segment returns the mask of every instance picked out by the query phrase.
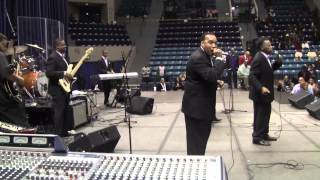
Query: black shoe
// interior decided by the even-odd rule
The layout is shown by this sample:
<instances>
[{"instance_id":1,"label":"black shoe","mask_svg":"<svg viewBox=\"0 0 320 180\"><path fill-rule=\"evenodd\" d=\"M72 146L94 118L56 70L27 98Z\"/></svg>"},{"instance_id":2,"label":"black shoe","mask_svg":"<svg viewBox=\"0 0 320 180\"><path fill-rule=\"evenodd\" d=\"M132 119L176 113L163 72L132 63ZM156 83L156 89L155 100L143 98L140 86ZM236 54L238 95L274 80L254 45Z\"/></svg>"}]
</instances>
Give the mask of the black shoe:
<instances>
[{"instance_id":1,"label":"black shoe","mask_svg":"<svg viewBox=\"0 0 320 180\"><path fill-rule=\"evenodd\" d=\"M264 140L269 141L277 141L277 138L269 136L268 134L264 139Z\"/></svg>"},{"instance_id":2,"label":"black shoe","mask_svg":"<svg viewBox=\"0 0 320 180\"><path fill-rule=\"evenodd\" d=\"M251 141L253 142L253 144L265 146L271 146L270 142L266 141L262 139L260 140L255 140Z\"/></svg>"},{"instance_id":3,"label":"black shoe","mask_svg":"<svg viewBox=\"0 0 320 180\"><path fill-rule=\"evenodd\" d=\"M211 121L214 122L219 122L223 119L216 118L216 117Z\"/></svg>"}]
</instances>

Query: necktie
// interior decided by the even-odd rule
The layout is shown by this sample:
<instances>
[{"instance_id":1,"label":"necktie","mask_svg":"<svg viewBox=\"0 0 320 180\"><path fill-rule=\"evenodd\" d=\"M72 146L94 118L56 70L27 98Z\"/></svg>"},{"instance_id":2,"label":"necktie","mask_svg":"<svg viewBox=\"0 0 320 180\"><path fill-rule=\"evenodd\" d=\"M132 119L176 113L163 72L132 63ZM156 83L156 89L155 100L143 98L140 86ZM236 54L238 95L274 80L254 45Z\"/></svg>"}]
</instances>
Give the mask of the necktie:
<instances>
[{"instance_id":1,"label":"necktie","mask_svg":"<svg viewBox=\"0 0 320 180\"><path fill-rule=\"evenodd\" d=\"M271 67L272 67L271 62L271 61L268 56L267 60L270 66Z\"/></svg>"},{"instance_id":2,"label":"necktie","mask_svg":"<svg viewBox=\"0 0 320 180\"><path fill-rule=\"evenodd\" d=\"M210 59L211 64L212 68L215 62L215 58L213 57L210 58Z\"/></svg>"}]
</instances>

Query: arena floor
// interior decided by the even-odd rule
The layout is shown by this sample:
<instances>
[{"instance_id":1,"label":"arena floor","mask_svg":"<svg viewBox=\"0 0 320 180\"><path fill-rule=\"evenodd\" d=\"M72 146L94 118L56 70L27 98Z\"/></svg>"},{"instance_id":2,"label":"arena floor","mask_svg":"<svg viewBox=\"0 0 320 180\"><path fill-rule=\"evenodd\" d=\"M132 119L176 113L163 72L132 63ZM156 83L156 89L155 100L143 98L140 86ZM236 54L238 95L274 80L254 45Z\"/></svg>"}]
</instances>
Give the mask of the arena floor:
<instances>
[{"instance_id":1,"label":"arena floor","mask_svg":"<svg viewBox=\"0 0 320 180\"><path fill-rule=\"evenodd\" d=\"M253 107L252 103L248 98L248 91L238 90L234 90L234 111L230 114L221 113L224 109L223 98L227 109L229 106L230 90L226 89L217 92L217 116L223 120L213 125L206 152L206 156L222 156L229 174L229 179L234 180L245 180L249 179L262 180L281 180L285 179L296 180L312 180L320 178L320 122L309 115L307 111L297 109L288 104L279 104L273 101L270 125L270 135L275 136L280 136L278 141L272 142L272 145L268 147L253 145L251 139L253 115ZM153 113L148 115L131 115L131 120L132 154L155 154L178 155L186 155L186 145L184 115L181 112L181 102L184 91L170 91L168 92L142 92L142 96L155 98L155 103L153 109ZM121 137L115 149L115 153L129 153L129 137L128 122L123 122L124 116L124 112L123 108L112 108L102 106L103 94L97 94L99 112L98 119L91 123L75 131L87 133L107 127L113 124L116 125L121 135Z\"/></svg>"}]
</instances>

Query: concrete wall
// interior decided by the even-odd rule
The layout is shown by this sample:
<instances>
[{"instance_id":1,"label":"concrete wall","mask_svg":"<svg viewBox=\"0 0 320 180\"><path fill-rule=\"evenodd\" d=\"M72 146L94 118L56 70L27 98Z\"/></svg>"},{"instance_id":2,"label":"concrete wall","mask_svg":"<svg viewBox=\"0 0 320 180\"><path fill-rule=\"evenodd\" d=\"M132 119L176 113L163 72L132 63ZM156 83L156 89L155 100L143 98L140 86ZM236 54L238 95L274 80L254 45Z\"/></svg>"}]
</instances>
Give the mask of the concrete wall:
<instances>
[{"instance_id":1,"label":"concrete wall","mask_svg":"<svg viewBox=\"0 0 320 180\"><path fill-rule=\"evenodd\" d=\"M136 50L135 46L96 46L91 56L90 60L86 60L89 61L96 61L100 59L102 54L102 50L106 49L107 51L108 49L109 57L110 61L121 60L122 60L122 52L124 55L124 57L127 57L131 49L131 54L129 58L129 62L133 60L134 59L136 54ZM72 62L76 62L80 60L81 58L85 53L85 50L89 47L81 46L70 46L68 47L70 60Z\"/></svg>"}]
</instances>

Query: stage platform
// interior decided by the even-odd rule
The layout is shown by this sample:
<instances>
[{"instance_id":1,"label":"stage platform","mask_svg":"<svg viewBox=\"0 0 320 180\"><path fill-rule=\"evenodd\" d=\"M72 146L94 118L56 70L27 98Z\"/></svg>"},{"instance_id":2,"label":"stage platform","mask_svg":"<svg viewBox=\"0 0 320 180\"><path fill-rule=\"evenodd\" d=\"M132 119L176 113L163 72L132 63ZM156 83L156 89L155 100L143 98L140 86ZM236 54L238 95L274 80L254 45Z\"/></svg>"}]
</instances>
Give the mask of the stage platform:
<instances>
[{"instance_id":1,"label":"stage platform","mask_svg":"<svg viewBox=\"0 0 320 180\"><path fill-rule=\"evenodd\" d=\"M252 131L253 113L253 104L248 98L248 91L234 89L234 109L248 112L241 112L235 111L230 114L233 130L231 133L230 124L226 114L223 114L224 107L222 99L223 96L228 109L230 94L228 88L222 91L217 92L217 116L223 120L213 125L207 149L206 154L214 156L221 155L226 165L227 170L233 167L229 173L229 180L246 180L250 179L261 180L281 180L285 179L296 180L312 180L320 178L320 122L309 115L306 110L300 110L293 107L289 104L280 104L274 101L272 105L272 110L270 126L270 135L281 137L269 147L253 145L251 135ZM155 154L178 155L186 155L186 144L184 116L181 112L181 103L183 91L155 92L150 91L146 92L142 92L142 96L155 98L155 102L152 114L146 115L131 115L132 135L132 148L133 154ZM129 147L128 124L123 122L124 114L123 108L112 108L102 106L103 94L99 93L98 96L99 115L97 120L83 127L76 129L79 132L89 133L112 125L116 125L121 135L121 137L115 149L115 153L129 153ZM285 168L284 163L300 163L293 169ZM259 166L253 164L264 164Z\"/></svg>"}]
</instances>

